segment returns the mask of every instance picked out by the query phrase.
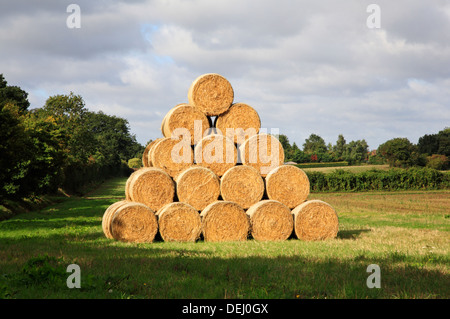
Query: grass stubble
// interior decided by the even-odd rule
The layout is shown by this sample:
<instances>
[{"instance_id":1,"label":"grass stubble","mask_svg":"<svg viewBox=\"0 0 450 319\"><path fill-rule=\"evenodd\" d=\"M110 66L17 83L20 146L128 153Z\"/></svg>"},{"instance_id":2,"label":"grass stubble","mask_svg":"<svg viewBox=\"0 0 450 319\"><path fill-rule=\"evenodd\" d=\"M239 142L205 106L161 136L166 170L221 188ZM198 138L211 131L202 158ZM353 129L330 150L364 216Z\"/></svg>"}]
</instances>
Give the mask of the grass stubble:
<instances>
[{"instance_id":1,"label":"grass stubble","mask_svg":"<svg viewBox=\"0 0 450 319\"><path fill-rule=\"evenodd\" d=\"M339 219L339 230L337 238L323 241L300 241L292 235L288 240L279 242L265 242L252 239L242 242L207 242L200 240L194 243L165 242L160 238L152 243L125 243L108 239L104 236L101 226L102 215L108 206L124 197L125 179L112 179L83 198L72 198L39 211L18 215L0 223L0 298L149 298L153 299L196 298L316 299L331 298L343 299L388 298L410 299L417 298L449 298L449 242L450 215L449 190L435 191L348 193L312 193L308 199L323 199L336 209ZM81 268L81 289L68 289L65 280L70 274L65 271L67 266L74 263ZM381 273L381 288L367 288L366 281L370 274L366 270L371 263L379 265Z\"/></svg>"}]
</instances>

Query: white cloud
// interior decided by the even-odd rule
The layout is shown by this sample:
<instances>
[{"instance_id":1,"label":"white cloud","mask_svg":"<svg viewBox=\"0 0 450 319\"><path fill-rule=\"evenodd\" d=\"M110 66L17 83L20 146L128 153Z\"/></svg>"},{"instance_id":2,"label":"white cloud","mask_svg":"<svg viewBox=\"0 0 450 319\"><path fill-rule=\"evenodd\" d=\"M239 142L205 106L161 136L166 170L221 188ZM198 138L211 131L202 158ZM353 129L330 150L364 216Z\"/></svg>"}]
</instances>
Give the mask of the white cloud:
<instances>
[{"instance_id":1,"label":"white cloud","mask_svg":"<svg viewBox=\"0 0 450 319\"><path fill-rule=\"evenodd\" d=\"M343 134L347 141L365 138L373 149L388 139L399 136L408 137L414 143L422 135L439 131L450 123L450 49L450 4L446 1L377 1L381 8L381 29L368 29L366 7L373 1L236 1L178 1L111 1L105 2L77 1L81 8L81 29L67 29L66 24L68 1L50 1L28 2L19 0L5 4L0 1L0 70L10 84L19 85L29 93L29 99L34 107L41 107L49 95L73 93L82 95L90 109L127 118L140 143L160 136L160 122L167 111L176 104L187 101L187 91L192 81L202 73L217 72L227 77L234 87L236 101L248 103L257 109L266 128L277 127L300 146L311 133L319 134L328 142L335 143L338 135Z\"/></svg>"}]
</instances>

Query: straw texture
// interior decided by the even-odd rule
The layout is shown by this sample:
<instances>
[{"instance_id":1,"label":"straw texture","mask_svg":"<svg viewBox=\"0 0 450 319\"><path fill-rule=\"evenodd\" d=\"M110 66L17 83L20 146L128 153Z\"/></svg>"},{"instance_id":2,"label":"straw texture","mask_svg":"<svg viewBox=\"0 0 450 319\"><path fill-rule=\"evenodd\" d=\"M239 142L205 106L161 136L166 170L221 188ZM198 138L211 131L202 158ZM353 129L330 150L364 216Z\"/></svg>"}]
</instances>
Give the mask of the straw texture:
<instances>
[{"instance_id":1,"label":"straw texture","mask_svg":"<svg viewBox=\"0 0 450 319\"><path fill-rule=\"evenodd\" d=\"M152 242L154 239L158 231L158 223L154 211L145 205L140 203L131 202L123 205L117 209L113 216L111 223L111 231L114 239L125 242Z\"/></svg>"},{"instance_id":2,"label":"straw texture","mask_svg":"<svg viewBox=\"0 0 450 319\"><path fill-rule=\"evenodd\" d=\"M196 164L210 169L219 177L223 175L228 169L236 165L238 158L238 152L232 140L220 134L212 134L207 136L206 136L195 146L194 153L194 159Z\"/></svg>"},{"instance_id":3,"label":"straw texture","mask_svg":"<svg viewBox=\"0 0 450 319\"><path fill-rule=\"evenodd\" d=\"M189 132L191 141L191 146L195 144L203 137L203 133L209 129L211 125L210 119L200 110L196 107L192 105L186 104L179 104L170 110L166 115L163 121L162 126L162 130L165 137L172 137L172 132L173 134L176 129L183 128Z\"/></svg>"},{"instance_id":4,"label":"straw texture","mask_svg":"<svg viewBox=\"0 0 450 319\"><path fill-rule=\"evenodd\" d=\"M161 140L161 138L157 138L149 143L146 147L143 153L142 160L143 167L153 167L150 156L150 151L153 146L159 141Z\"/></svg>"},{"instance_id":5,"label":"straw texture","mask_svg":"<svg viewBox=\"0 0 450 319\"><path fill-rule=\"evenodd\" d=\"M232 103L234 98L234 91L229 81L221 75L214 73L209 73L207 74L203 74L193 81L188 91L188 98L189 104L193 105L199 108L202 112L208 116L216 116L221 114L228 110Z\"/></svg>"},{"instance_id":6,"label":"straw texture","mask_svg":"<svg viewBox=\"0 0 450 319\"><path fill-rule=\"evenodd\" d=\"M289 208L280 202L273 200L263 200L251 206L246 213L249 215L251 224L251 235L255 240L266 241L280 241L288 239L292 233L294 225L293 217Z\"/></svg>"},{"instance_id":7,"label":"straw texture","mask_svg":"<svg viewBox=\"0 0 450 319\"><path fill-rule=\"evenodd\" d=\"M337 213L332 206L325 202L320 200L310 200L301 204L292 210L292 214L294 215L294 230L298 239L305 240L322 240L336 237L337 235L339 226Z\"/></svg>"},{"instance_id":8,"label":"straw texture","mask_svg":"<svg viewBox=\"0 0 450 319\"><path fill-rule=\"evenodd\" d=\"M188 141L181 139L175 139L167 137L157 142L150 150L150 156L153 166L162 169L174 179L181 171L193 165L193 151Z\"/></svg>"},{"instance_id":9,"label":"straw texture","mask_svg":"<svg viewBox=\"0 0 450 319\"><path fill-rule=\"evenodd\" d=\"M112 218L117 210L119 208L125 204L129 203L131 201L126 200L122 200L114 203L109 206L105 211L102 218L102 229L104 234L106 238L113 239L113 236L111 230L111 222Z\"/></svg>"},{"instance_id":10,"label":"straw texture","mask_svg":"<svg viewBox=\"0 0 450 319\"><path fill-rule=\"evenodd\" d=\"M156 214L158 218L159 230L161 237L164 241L189 242L194 242L200 238L202 227L201 218L197 210L189 204L181 202L175 202L166 205L159 210Z\"/></svg>"},{"instance_id":11,"label":"straw texture","mask_svg":"<svg viewBox=\"0 0 450 319\"><path fill-rule=\"evenodd\" d=\"M222 200L235 202L245 209L247 209L254 204L261 200L264 194L265 187L263 179L259 172L255 168L250 166L238 165L227 170L221 178L220 183L220 188Z\"/></svg>"},{"instance_id":12,"label":"straw texture","mask_svg":"<svg viewBox=\"0 0 450 319\"><path fill-rule=\"evenodd\" d=\"M271 135L263 133L260 133L249 138L239 147L240 157L242 164L251 166L257 169L261 174L264 177L273 169L283 164L284 162L284 151L282 146L278 139Z\"/></svg>"},{"instance_id":13,"label":"straw texture","mask_svg":"<svg viewBox=\"0 0 450 319\"><path fill-rule=\"evenodd\" d=\"M203 230L202 231L204 240L209 242L232 241L243 241L247 239L250 229L250 223L248 217L245 212L244 209L234 202L224 201L217 201L207 206L201 213Z\"/></svg>"},{"instance_id":14,"label":"straw texture","mask_svg":"<svg viewBox=\"0 0 450 319\"><path fill-rule=\"evenodd\" d=\"M220 130L221 134L225 135L233 140L237 144L243 144L244 141L254 135L258 134L260 129L261 123L260 118L256 110L247 104L243 103L235 103L225 112L217 117L215 123L215 127Z\"/></svg>"},{"instance_id":15,"label":"straw texture","mask_svg":"<svg viewBox=\"0 0 450 319\"><path fill-rule=\"evenodd\" d=\"M265 179L266 187L266 192L269 199L276 200L282 203L291 209L299 205L306 200L310 193L310 185L308 177L305 172L296 166L288 165L282 165L269 172Z\"/></svg>"},{"instance_id":16,"label":"straw texture","mask_svg":"<svg viewBox=\"0 0 450 319\"><path fill-rule=\"evenodd\" d=\"M143 203L151 209L156 211L166 204L173 202L175 194L175 186L171 177L161 169L153 167L146 168L142 168L132 174L129 178L128 188L126 190L126 198L134 202Z\"/></svg>"},{"instance_id":17,"label":"straw texture","mask_svg":"<svg viewBox=\"0 0 450 319\"><path fill-rule=\"evenodd\" d=\"M208 205L213 202L218 200L220 193L220 183L219 179L213 171L207 168L199 166L194 166L185 170L177 176L176 183L176 189L178 200L189 204L199 211L203 210Z\"/></svg>"}]
</instances>

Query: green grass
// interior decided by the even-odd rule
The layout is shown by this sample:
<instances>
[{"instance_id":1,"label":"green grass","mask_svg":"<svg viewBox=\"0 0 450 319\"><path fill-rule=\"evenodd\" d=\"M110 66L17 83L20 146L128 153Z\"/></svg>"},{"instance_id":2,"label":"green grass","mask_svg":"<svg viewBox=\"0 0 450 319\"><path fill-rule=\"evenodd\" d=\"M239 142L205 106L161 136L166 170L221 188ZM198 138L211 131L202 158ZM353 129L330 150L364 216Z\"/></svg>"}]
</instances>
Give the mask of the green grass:
<instances>
[{"instance_id":1,"label":"green grass","mask_svg":"<svg viewBox=\"0 0 450 319\"><path fill-rule=\"evenodd\" d=\"M316 193L309 197L325 200L334 206L339 216L340 230L336 239L317 242L304 242L294 238L281 242L259 242L251 239L245 242L208 243L201 240L195 243L171 243L158 240L153 243L133 244L106 239L101 230L101 218L107 206L124 197L125 179L113 179L81 198L74 197L41 210L15 216L0 223L0 298L162 298L166 299L177 298L293 298L450 298L449 263L450 191L338 193ZM66 287L67 265L77 263L81 270L81 289L70 289ZM366 284L368 274L365 269L371 264L379 264L381 271L381 289L369 289Z\"/></svg>"}]
</instances>

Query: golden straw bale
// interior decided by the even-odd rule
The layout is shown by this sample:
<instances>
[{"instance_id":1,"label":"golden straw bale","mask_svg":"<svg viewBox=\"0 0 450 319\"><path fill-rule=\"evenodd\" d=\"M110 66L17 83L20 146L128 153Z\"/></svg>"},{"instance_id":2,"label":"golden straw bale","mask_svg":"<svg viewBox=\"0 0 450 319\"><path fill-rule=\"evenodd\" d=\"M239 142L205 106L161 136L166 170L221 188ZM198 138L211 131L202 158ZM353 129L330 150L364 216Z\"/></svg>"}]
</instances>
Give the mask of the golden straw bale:
<instances>
[{"instance_id":1,"label":"golden straw bale","mask_svg":"<svg viewBox=\"0 0 450 319\"><path fill-rule=\"evenodd\" d=\"M178 138L179 134L183 134L179 129L186 129L188 134L190 135L191 145L195 144L203 137L203 133L211 127L211 120L203 112L193 105L184 103L176 106L167 113L163 121L162 127L163 133L165 137L172 137L173 132Z\"/></svg>"},{"instance_id":2,"label":"golden straw bale","mask_svg":"<svg viewBox=\"0 0 450 319\"><path fill-rule=\"evenodd\" d=\"M266 192L269 199L276 200L284 204L291 209L299 205L306 200L310 193L310 185L308 177L304 171L297 167L292 165L282 165L269 172L265 179L266 187Z\"/></svg>"},{"instance_id":3,"label":"golden straw bale","mask_svg":"<svg viewBox=\"0 0 450 319\"><path fill-rule=\"evenodd\" d=\"M274 200L263 200L249 207L246 213L249 215L251 224L251 235L255 240L266 241L279 241L288 239L292 233L294 225L293 217L290 210L286 205Z\"/></svg>"},{"instance_id":4,"label":"golden straw bale","mask_svg":"<svg viewBox=\"0 0 450 319\"><path fill-rule=\"evenodd\" d=\"M130 176L130 180L127 191L128 195L127 197L132 201L142 203L148 206L152 210L156 211L166 204L173 202L175 195L175 186L173 180L166 172L161 169L153 167L149 167L145 168L142 168L132 174L135 176Z\"/></svg>"},{"instance_id":5,"label":"golden straw bale","mask_svg":"<svg viewBox=\"0 0 450 319\"><path fill-rule=\"evenodd\" d=\"M215 201L217 201L220 195L220 183L219 179L213 171L207 168L199 166L192 166L178 175L176 179L176 191L179 202L184 202L189 204L199 211L203 210L206 206Z\"/></svg>"},{"instance_id":6,"label":"golden straw bale","mask_svg":"<svg viewBox=\"0 0 450 319\"><path fill-rule=\"evenodd\" d=\"M190 142L184 139L177 139L166 137L157 142L150 150L150 156L153 167L161 168L172 177L175 178L183 170L193 165L193 151L191 147Z\"/></svg>"},{"instance_id":7,"label":"golden straw bale","mask_svg":"<svg viewBox=\"0 0 450 319\"><path fill-rule=\"evenodd\" d=\"M233 140L237 144L243 144L244 141L254 135L258 134L260 129L261 123L259 115L254 108L244 103L235 103L225 112L217 117L215 122L215 126L222 134L227 136Z\"/></svg>"},{"instance_id":8,"label":"golden straw bale","mask_svg":"<svg viewBox=\"0 0 450 319\"><path fill-rule=\"evenodd\" d=\"M190 242L194 242L200 237L202 228L201 218L197 210L189 204L182 202L173 202L162 207L156 214L158 218L159 232L164 241Z\"/></svg>"},{"instance_id":9,"label":"golden straw bale","mask_svg":"<svg viewBox=\"0 0 450 319\"><path fill-rule=\"evenodd\" d=\"M111 223L111 232L114 239L125 242L152 242L154 239L158 231L158 222L154 211L142 203L130 202L119 207L113 215Z\"/></svg>"},{"instance_id":10,"label":"golden straw bale","mask_svg":"<svg viewBox=\"0 0 450 319\"><path fill-rule=\"evenodd\" d=\"M132 173L130 175L127 179L125 187L125 199L131 201L132 201L130 194L130 185L135 176L142 172L142 168L136 170Z\"/></svg>"},{"instance_id":11,"label":"golden straw bale","mask_svg":"<svg viewBox=\"0 0 450 319\"><path fill-rule=\"evenodd\" d=\"M244 209L234 202L226 201L217 201L210 204L201 212L202 222L202 231L204 240L208 242L231 241L246 241L249 234L250 228L249 219L244 210Z\"/></svg>"},{"instance_id":12,"label":"golden straw bale","mask_svg":"<svg viewBox=\"0 0 450 319\"><path fill-rule=\"evenodd\" d=\"M194 148L194 159L196 164L210 169L219 177L223 175L228 169L236 165L238 157L238 152L233 141L225 136L218 134L212 134L204 137Z\"/></svg>"},{"instance_id":13,"label":"golden straw bale","mask_svg":"<svg viewBox=\"0 0 450 319\"><path fill-rule=\"evenodd\" d=\"M118 208L125 204L131 202L128 200L121 200L110 205L105 211L102 217L102 229L105 236L110 239L114 239L113 238L111 231L111 221L114 214Z\"/></svg>"},{"instance_id":14,"label":"golden straw bale","mask_svg":"<svg viewBox=\"0 0 450 319\"><path fill-rule=\"evenodd\" d=\"M223 175L220 180L220 187L222 200L235 202L245 209L247 209L254 204L260 201L264 194L265 187L263 179L260 173L254 167L242 165L238 165L230 168Z\"/></svg>"},{"instance_id":15,"label":"golden straw bale","mask_svg":"<svg viewBox=\"0 0 450 319\"><path fill-rule=\"evenodd\" d=\"M208 73L200 76L193 81L188 92L188 98L189 104L193 105L199 108L202 112L208 116L216 116L221 114L228 110L232 103L234 98L234 91L229 81L221 75L214 73Z\"/></svg>"},{"instance_id":16,"label":"golden straw bale","mask_svg":"<svg viewBox=\"0 0 450 319\"><path fill-rule=\"evenodd\" d=\"M298 239L305 240L322 240L330 238L334 238L337 236L339 225L338 220L338 216L334 208L326 202L319 200L310 200L301 204L292 210L292 214L294 215L294 230Z\"/></svg>"},{"instance_id":17,"label":"golden straw bale","mask_svg":"<svg viewBox=\"0 0 450 319\"><path fill-rule=\"evenodd\" d=\"M242 164L252 166L258 170L264 178L272 169L284 164L284 151L282 146L278 139L271 135L263 133L260 133L249 138L239 147L240 157Z\"/></svg>"},{"instance_id":18,"label":"golden straw bale","mask_svg":"<svg viewBox=\"0 0 450 319\"><path fill-rule=\"evenodd\" d=\"M143 167L152 167L152 165L150 156L150 152L151 148L162 138L158 138L150 142L146 147L143 153L142 159Z\"/></svg>"}]
</instances>

